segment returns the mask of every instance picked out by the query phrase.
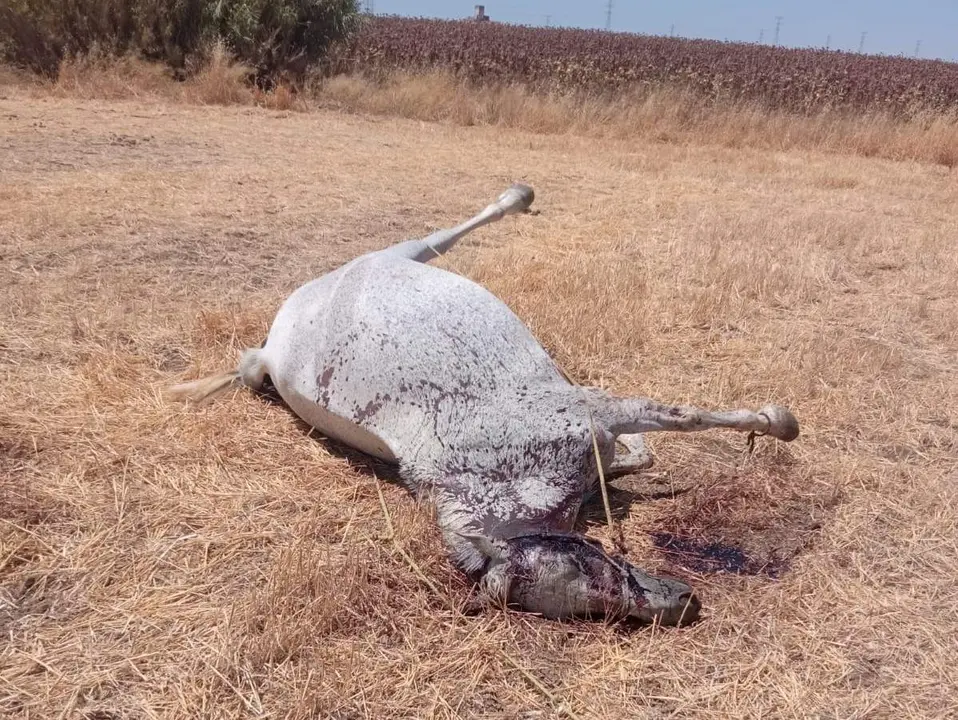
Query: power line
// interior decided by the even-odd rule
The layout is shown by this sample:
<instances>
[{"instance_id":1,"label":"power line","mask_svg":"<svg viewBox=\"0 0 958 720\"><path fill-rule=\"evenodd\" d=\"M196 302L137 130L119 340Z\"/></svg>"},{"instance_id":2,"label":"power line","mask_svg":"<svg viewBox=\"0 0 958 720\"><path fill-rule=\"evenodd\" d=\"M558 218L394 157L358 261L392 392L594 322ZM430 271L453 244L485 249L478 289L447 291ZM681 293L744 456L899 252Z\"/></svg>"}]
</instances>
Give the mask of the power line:
<instances>
[{"instance_id":1,"label":"power line","mask_svg":"<svg viewBox=\"0 0 958 720\"><path fill-rule=\"evenodd\" d=\"M777 46L779 43L779 36L780 28L783 17L781 16L776 16L776 22L774 34L774 42L773 44Z\"/></svg>"}]
</instances>

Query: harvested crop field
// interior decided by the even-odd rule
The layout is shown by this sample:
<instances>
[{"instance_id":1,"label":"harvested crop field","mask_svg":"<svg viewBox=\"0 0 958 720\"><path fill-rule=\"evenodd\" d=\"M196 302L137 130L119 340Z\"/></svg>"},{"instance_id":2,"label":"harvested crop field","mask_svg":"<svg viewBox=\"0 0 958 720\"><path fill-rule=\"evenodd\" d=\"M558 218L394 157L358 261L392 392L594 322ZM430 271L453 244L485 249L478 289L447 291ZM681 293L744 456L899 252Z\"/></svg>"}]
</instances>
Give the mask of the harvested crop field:
<instances>
[{"instance_id":1,"label":"harvested crop field","mask_svg":"<svg viewBox=\"0 0 958 720\"><path fill-rule=\"evenodd\" d=\"M958 280L956 174L944 166L847 156L536 134L320 111L288 113L252 108L28 97L11 90L0 106L0 713L21 718L377 718L954 717L958 712L958 591ZM534 186L539 214L510 218L476 233L438 263L481 281L514 308L575 380L667 401L719 408L786 404L802 422L802 436L790 445L759 437L750 456L741 435L722 432L652 435L656 466L646 473L617 481L612 500L636 565L690 579L705 603L703 621L680 629L612 627L470 608L469 588L446 562L430 513L388 480L380 483L396 532L390 539L376 484L388 471L309 432L282 405L240 390L196 408L163 400L163 387L231 367L240 349L261 343L278 305L296 286L362 252L456 223L482 207L515 179ZM581 527L610 545L601 506L585 516ZM407 549L440 596L418 577L395 546Z\"/></svg>"},{"instance_id":2,"label":"harvested crop field","mask_svg":"<svg viewBox=\"0 0 958 720\"><path fill-rule=\"evenodd\" d=\"M632 90L671 86L693 91L703 98L756 102L801 113L841 107L857 110L882 110L908 115L923 109L952 114L958 97L958 63L805 48L787 49L774 45L644 35L586 29L521 26L504 23L393 17L370 17L340 61L364 71L445 69L472 81L497 84L516 81L540 87L619 96Z\"/></svg>"}]
</instances>

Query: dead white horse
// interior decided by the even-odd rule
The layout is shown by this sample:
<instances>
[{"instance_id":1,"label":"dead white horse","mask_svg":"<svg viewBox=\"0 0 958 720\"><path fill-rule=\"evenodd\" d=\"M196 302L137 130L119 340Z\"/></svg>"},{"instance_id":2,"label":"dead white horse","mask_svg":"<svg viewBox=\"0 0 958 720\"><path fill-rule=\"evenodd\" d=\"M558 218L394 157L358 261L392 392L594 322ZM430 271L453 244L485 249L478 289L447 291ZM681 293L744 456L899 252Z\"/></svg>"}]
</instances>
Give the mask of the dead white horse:
<instances>
[{"instance_id":1,"label":"dead white horse","mask_svg":"<svg viewBox=\"0 0 958 720\"><path fill-rule=\"evenodd\" d=\"M426 264L474 229L529 208L534 196L531 187L515 184L477 216L455 228L365 254L300 287L281 305L262 348L245 350L237 370L171 388L173 398L199 400L236 383L258 390L267 376L285 402L304 421L329 437L398 467L398 474L413 493L435 502L439 523L453 563L477 584L488 599L551 617L630 617L672 625L696 619L701 605L688 585L672 578L652 577L573 529L581 506L598 488L593 429L604 472L610 476L650 466L641 434L654 431L696 431L718 428L752 431L790 442L798 436L798 423L788 409L769 405L756 412L741 410L717 412L629 397L571 384L521 320L493 294L463 276ZM617 439L629 452L615 456Z\"/></svg>"}]
</instances>

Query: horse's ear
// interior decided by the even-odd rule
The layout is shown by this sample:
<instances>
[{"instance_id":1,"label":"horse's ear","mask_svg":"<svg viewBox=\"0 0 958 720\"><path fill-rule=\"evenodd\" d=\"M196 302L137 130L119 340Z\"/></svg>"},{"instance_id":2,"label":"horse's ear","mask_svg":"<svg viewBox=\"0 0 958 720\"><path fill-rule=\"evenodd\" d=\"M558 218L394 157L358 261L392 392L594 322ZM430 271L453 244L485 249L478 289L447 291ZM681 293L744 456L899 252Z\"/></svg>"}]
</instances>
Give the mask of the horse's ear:
<instances>
[{"instance_id":1,"label":"horse's ear","mask_svg":"<svg viewBox=\"0 0 958 720\"><path fill-rule=\"evenodd\" d=\"M490 538L486 536L477 534L456 533L461 537L470 542L481 555L494 561L500 561L504 560L507 554L507 543L500 539Z\"/></svg>"}]
</instances>

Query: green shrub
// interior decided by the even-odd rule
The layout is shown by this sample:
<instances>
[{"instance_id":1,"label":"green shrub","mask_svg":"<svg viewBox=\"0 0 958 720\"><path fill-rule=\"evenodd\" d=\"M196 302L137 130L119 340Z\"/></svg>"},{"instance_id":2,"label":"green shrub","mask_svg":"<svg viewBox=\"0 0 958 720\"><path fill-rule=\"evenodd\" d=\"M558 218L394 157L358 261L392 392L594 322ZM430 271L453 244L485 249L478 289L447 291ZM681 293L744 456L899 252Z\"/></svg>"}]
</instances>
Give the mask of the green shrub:
<instances>
[{"instance_id":1,"label":"green shrub","mask_svg":"<svg viewBox=\"0 0 958 720\"><path fill-rule=\"evenodd\" d=\"M160 61L181 73L196 65L214 40L222 40L236 59L252 67L260 85L270 84L284 71L298 74L324 56L335 43L347 39L359 25L358 0L5 0L0 8L0 60L54 77L62 59L68 55L137 53L148 59Z\"/></svg>"},{"instance_id":2,"label":"green shrub","mask_svg":"<svg viewBox=\"0 0 958 720\"><path fill-rule=\"evenodd\" d=\"M357 0L236 0L221 3L222 9L217 19L219 33L238 58L255 69L260 84L271 82L284 71L301 75L306 66L325 56L334 44L350 37L359 25L359 9Z\"/></svg>"}]
</instances>

